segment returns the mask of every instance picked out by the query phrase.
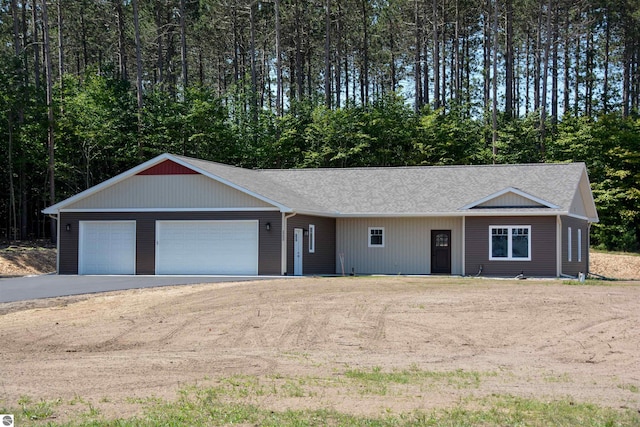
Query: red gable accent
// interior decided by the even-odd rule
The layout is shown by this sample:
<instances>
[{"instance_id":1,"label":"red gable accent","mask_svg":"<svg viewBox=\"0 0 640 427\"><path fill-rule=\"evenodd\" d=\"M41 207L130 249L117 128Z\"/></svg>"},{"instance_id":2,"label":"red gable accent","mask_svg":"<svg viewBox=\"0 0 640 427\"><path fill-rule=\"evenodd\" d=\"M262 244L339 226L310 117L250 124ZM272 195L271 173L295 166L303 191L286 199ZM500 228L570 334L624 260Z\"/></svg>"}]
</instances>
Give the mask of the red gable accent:
<instances>
[{"instance_id":1,"label":"red gable accent","mask_svg":"<svg viewBox=\"0 0 640 427\"><path fill-rule=\"evenodd\" d=\"M181 165L170 160L166 160L145 170L138 173L137 175L168 175L191 174L198 174L198 172Z\"/></svg>"}]
</instances>

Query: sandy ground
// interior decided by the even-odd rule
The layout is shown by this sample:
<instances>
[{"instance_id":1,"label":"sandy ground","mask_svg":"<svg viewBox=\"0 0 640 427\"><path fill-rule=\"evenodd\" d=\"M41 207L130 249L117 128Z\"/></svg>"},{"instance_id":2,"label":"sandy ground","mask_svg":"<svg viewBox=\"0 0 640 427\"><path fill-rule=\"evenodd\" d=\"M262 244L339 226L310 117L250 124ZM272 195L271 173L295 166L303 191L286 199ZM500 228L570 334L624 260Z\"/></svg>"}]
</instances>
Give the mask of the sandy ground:
<instances>
[{"instance_id":1,"label":"sandy ground","mask_svg":"<svg viewBox=\"0 0 640 427\"><path fill-rule=\"evenodd\" d=\"M590 272L595 273L608 278L640 280L640 256L636 254L632 255L612 253L590 251Z\"/></svg>"},{"instance_id":2,"label":"sandy ground","mask_svg":"<svg viewBox=\"0 0 640 427\"><path fill-rule=\"evenodd\" d=\"M75 416L89 405L107 418L139 415L149 399L175 399L180 389L195 384L204 387L219 386L235 375L249 376L261 385L263 392L233 395L235 399L273 410L312 408L328 408L355 414L378 415L447 407L494 394L588 402L618 408L640 409L640 285L616 282L613 286L566 285L559 281L501 281L484 279L383 277L377 278L312 278L125 291L99 295L0 305L0 407L16 408L21 398L56 400L55 415L57 422ZM389 386L383 393L367 390L347 378L348 371L377 369L386 372L405 370L446 373L462 370L479 374L477 384L460 384L461 374L444 375L444 379ZM292 384L300 389L295 393L282 392Z\"/></svg>"},{"instance_id":3,"label":"sandy ground","mask_svg":"<svg viewBox=\"0 0 640 427\"><path fill-rule=\"evenodd\" d=\"M236 375L251 379L253 390L233 397L268 409L330 408L354 414L381 415L385 413L447 407L494 394L591 402L617 408L640 408L640 285L616 282L614 286L570 286L558 281L502 281L449 278L381 278L307 279L303 280L188 286L0 304L0 407L17 408L24 400L53 402L55 421L71 420L89 409L109 418L139 415L150 401L175 399L181 389L196 384L207 388L235 382ZM50 273L55 270L55 249L29 246L4 246L0 251L0 276ZM401 385L385 384L383 391L347 379L350 370L394 372L408 370L425 373L444 373L439 379ZM640 279L640 256L590 253L592 272L611 278ZM477 374L478 383L470 383L457 370Z\"/></svg>"}]
</instances>

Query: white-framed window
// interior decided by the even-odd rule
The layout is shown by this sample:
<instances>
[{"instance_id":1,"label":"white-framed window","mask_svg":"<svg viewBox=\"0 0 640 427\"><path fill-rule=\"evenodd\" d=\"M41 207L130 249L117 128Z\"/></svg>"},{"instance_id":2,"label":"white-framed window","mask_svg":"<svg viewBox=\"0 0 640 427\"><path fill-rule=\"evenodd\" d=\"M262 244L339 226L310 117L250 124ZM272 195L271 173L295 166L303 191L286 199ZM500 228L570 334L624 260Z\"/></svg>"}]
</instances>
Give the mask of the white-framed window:
<instances>
[{"instance_id":1,"label":"white-framed window","mask_svg":"<svg viewBox=\"0 0 640 427\"><path fill-rule=\"evenodd\" d=\"M519 225L511 226L489 226L489 260L496 260L531 261L531 226L527 225Z\"/></svg>"},{"instance_id":2,"label":"white-framed window","mask_svg":"<svg viewBox=\"0 0 640 427\"><path fill-rule=\"evenodd\" d=\"M567 238L568 239L567 244L568 244L567 251L567 259L570 263L572 260L572 228L570 227L568 227Z\"/></svg>"},{"instance_id":3,"label":"white-framed window","mask_svg":"<svg viewBox=\"0 0 640 427\"><path fill-rule=\"evenodd\" d=\"M315 251L315 225L313 224L309 224L309 237L308 241L309 245L308 249L309 253L314 253Z\"/></svg>"},{"instance_id":4,"label":"white-framed window","mask_svg":"<svg viewBox=\"0 0 640 427\"><path fill-rule=\"evenodd\" d=\"M578 229L577 241L578 245L577 250L577 260L578 262L582 262L582 229Z\"/></svg>"},{"instance_id":5,"label":"white-framed window","mask_svg":"<svg viewBox=\"0 0 640 427\"><path fill-rule=\"evenodd\" d=\"M368 232L368 247L385 247L385 238L384 227L369 227Z\"/></svg>"}]
</instances>

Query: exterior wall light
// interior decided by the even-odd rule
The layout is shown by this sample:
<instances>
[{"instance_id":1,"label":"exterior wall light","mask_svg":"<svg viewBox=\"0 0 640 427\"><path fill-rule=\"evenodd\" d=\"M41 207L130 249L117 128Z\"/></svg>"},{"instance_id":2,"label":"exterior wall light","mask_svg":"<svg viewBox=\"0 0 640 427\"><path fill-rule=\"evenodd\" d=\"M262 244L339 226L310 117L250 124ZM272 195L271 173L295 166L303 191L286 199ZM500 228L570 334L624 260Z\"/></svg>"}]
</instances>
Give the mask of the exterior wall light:
<instances>
[{"instance_id":1,"label":"exterior wall light","mask_svg":"<svg viewBox=\"0 0 640 427\"><path fill-rule=\"evenodd\" d=\"M269 231L271 230L271 226L270 222L267 222L265 225L266 230Z\"/></svg>"},{"instance_id":2,"label":"exterior wall light","mask_svg":"<svg viewBox=\"0 0 640 427\"><path fill-rule=\"evenodd\" d=\"M71 231L71 224L69 223L67 223L65 227L66 231L69 232Z\"/></svg>"}]
</instances>

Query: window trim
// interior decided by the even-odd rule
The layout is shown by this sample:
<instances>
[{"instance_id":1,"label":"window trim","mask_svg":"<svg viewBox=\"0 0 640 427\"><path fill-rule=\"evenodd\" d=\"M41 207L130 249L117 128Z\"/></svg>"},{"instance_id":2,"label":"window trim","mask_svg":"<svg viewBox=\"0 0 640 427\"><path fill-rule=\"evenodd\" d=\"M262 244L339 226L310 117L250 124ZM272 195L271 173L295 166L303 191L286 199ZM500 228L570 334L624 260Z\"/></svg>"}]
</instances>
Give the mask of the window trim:
<instances>
[{"instance_id":1,"label":"window trim","mask_svg":"<svg viewBox=\"0 0 640 427\"><path fill-rule=\"evenodd\" d=\"M368 229L368 233L367 237L368 241L368 247L371 248L384 248L385 246L385 228L383 227L369 227ZM380 230L381 232L381 244L373 244L371 240L373 236L371 232L375 230Z\"/></svg>"},{"instance_id":2,"label":"window trim","mask_svg":"<svg viewBox=\"0 0 640 427\"><path fill-rule=\"evenodd\" d=\"M313 224L309 224L309 229L308 248L308 252L311 253L315 253L315 248L316 244L315 239L315 225Z\"/></svg>"},{"instance_id":3,"label":"window trim","mask_svg":"<svg viewBox=\"0 0 640 427\"><path fill-rule=\"evenodd\" d=\"M578 246L577 250L578 250L577 256L577 260L578 262L582 262L582 230L580 227L578 230L578 234L577 238Z\"/></svg>"},{"instance_id":4,"label":"window trim","mask_svg":"<svg viewBox=\"0 0 640 427\"><path fill-rule=\"evenodd\" d=\"M572 235L572 228L568 226L567 235L567 241L568 245L567 250L567 260L568 262L572 262Z\"/></svg>"},{"instance_id":5,"label":"window trim","mask_svg":"<svg viewBox=\"0 0 640 427\"><path fill-rule=\"evenodd\" d=\"M531 225L490 225L488 234L489 240L489 261L532 261L532 256L531 250L532 246L532 240ZM528 257L513 257L512 250L513 229L519 229L517 228L527 229ZM508 229L507 240L507 249L508 257L493 257L493 240L492 238L494 229L504 229Z\"/></svg>"}]
</instances>

